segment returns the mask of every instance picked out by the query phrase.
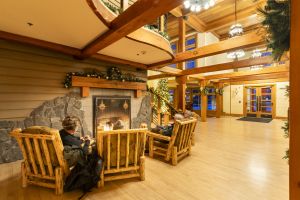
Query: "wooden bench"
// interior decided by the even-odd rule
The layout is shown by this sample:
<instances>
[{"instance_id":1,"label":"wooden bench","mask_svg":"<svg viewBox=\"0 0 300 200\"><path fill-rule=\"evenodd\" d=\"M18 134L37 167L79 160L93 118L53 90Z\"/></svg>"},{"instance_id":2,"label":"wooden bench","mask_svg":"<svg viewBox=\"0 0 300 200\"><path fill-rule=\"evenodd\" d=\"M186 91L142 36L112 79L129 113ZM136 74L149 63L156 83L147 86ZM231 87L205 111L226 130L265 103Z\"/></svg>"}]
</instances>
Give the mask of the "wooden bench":
<instances>
[{"instance_id":1,"label":"wooden bench","mask_svg":"<svg viewBox=\"0 0 300 200\"><path fill-rule=\"evenodd\" d=\"M64 179L69 173L69 169L66 162L63 157L63 145L58 131L53 129L47 134L39 134L25 133L20 130L22 129L15 129L9 134L16 139L22 152L24 160L21 164L22 182L22 187L27 187L28 184L32 184L44 187L55 189L55 194L63 194L63 187Z\"/></svg>"},{"instance_id":2,"label":"wooden bench","mask_svg":"<svg viewBox=\"0 0 300 200\"><path fill-rule=\"evenodd\" d=\"M131 178L136 177L140 177L141 181L145 179L145 159L144 154L145 148L145 144L147 129L142 129L119 130L107 131L103 131L100 129L98 129L97 134L97 147L99 155L104 158L104 162L102 172L100 176L102 180L98 183L98 187L104 186L104 182L114 180Z\"/></svg>"},{"instance_id":3,"label":"wooden bench","mask_svg":"<svg viewBox=\"0 0 300 200\"><path fill-rule=\"evenodd\" d=\"M196 117L191 119L182 121L176 120L175 121L171 137L166 136L148 131L147 135L149 139L149 157L153 158L155 154L156 155L161 156L165 159L164 160L168 162L172 159L172 164L177 165L178 160L181 159L190 154L192 143L192 139L194 136L194 132L197 121Z\"/></svg>"}]
</instances>

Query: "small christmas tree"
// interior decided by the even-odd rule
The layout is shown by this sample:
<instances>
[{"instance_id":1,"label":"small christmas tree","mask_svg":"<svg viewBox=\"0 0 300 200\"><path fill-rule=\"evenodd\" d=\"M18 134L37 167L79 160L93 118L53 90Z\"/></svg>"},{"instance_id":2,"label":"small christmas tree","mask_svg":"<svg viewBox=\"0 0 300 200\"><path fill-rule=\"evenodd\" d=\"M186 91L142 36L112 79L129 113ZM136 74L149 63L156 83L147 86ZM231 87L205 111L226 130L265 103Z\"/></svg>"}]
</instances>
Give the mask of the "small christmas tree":
<instances>
[{"instance_id":1,"label":"small christmas tree","mask_svg":"<svg viewBox=\"0 0 300 200\"><path fill-rule=\"evenodd\" d=\"M159 95L159 96L164 98L165 100L169 100L170 98L169 90L168 85L168 80L166 79L160 79L157 86L155 90L155 93ZM161 111L163 112L167 111L167 106L165 102L161 99L159 99L160 101L161 107ZM155 100L155 104L158 105L158 100L157 97Z\"/></svg>"}]
</instances>

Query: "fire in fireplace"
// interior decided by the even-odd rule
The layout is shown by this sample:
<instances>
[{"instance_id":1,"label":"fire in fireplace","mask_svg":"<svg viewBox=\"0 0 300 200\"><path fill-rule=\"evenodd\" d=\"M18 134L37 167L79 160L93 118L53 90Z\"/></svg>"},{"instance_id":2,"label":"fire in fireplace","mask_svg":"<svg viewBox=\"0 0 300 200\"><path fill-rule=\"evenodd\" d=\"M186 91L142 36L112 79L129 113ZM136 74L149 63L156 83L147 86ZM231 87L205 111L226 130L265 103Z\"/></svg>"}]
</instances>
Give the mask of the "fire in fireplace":
<instances>
[{"instance_id":1,"label":"fire in fireplace","mask_svg":"<svg viewBox=\"0 0 300 200\"><path fill-rule=\"evenodd\" d=\"M131 125L131 101L130 97L124 96L121 97L117 96L95 96L93 97L94 101L93 105L94 109L94 130L96 134L96 130L98 126L105 130L126 129L130 129Z\"/></svg>"}]
</instances>

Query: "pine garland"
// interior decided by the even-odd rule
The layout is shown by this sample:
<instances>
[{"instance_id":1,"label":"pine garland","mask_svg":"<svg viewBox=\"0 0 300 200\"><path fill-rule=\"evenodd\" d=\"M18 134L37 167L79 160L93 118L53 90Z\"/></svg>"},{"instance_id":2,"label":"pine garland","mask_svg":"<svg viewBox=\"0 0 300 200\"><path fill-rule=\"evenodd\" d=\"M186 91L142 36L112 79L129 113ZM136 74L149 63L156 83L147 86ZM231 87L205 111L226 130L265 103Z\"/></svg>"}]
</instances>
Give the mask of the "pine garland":
<instances>
[{"instance_id":1,"label":"pine garland","mask_svg":"<svg viewBox=\"0 0 300 200\"><path fill-rule=\"evenodd\" d=\"M289 121L286 121L283 127L282 128L284 132L284 137L288 139L290 135L289 130ZM290 89L290 87L288 86L286 86L285 91L285 96L288 97L289 97ZM285 156L282 158L285 159L289 160L289 149L287 149L285 153Z\"/></svg>"},{"instance_id":2,"label":"pine garland","mask_svg":"<svg viewBox=\"0 0 300 200\"><path fill-rule=\"evenodd\" d=\"M63 83L65 88L70 88L72 85L72 76L88 77L93 78L103 79L110 80L115 80L125 82L146 82L146 81L136 77L135 75L128 73L122 73L119 68L115 67L110 67L107 71L106 73L97 71L98 70L92 70L88 72L70 72L66 74L66 77Z\"/></svg>"},{"instance_id":3,"label":"pine garland","mask_svg":"<svg viewBox=\"0 0 300 200\"><path fill-rule=\"evenodd\" d=\"M156 26L150 25L145 25L144 28L151 30L159 34L165 38L165 39L170 40L169 36L167 32L160 31Z\"/></svg>"},{"instance_id":4,"label":"pine garland","mask_svg":"<svg viewBox=\"0 0 300 200\"><path fill-rule=\"evenodd\" d=\"M122 8L119 8L104 0L102 0L102 1L106 7L112 11L112 12L116 14L120 14L124 11L123 10Z\"/></svg>"},{"instance_id":5,"label":"pine garland","mask_svg":"<svg viewBox=\"0 0 300 200\"><path fill-rule=\"evenodd\" d=\"M268 44L267 47L273 50L273 54L274 60L279 61L284 53L290 49L290 0L268 0L266 6L257 10L265 17L261 24L266 28L268 33L266 37L266 40Z\"/></svg>"}]
</instances>

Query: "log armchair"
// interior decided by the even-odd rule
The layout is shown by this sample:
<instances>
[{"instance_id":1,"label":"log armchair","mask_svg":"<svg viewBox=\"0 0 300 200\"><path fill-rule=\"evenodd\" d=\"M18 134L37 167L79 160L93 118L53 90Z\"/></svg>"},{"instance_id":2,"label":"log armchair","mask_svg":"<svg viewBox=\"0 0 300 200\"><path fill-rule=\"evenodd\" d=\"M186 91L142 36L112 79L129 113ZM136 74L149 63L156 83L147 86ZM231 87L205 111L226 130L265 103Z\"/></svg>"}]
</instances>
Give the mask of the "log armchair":
<instances>
[{"instance_id":1,"label":"log armchair","mask_svg":"<svg viewBox=\"0 0 300 200\"><path fill-rule=\"evenodd\" d=\"M56 194L63 194L63 187L64 179L69 173L69 169L63 157L63 145L58 130L52 129L45 127L31 127L22 131L19 129L15 129L9 134L16 139L22 152L24 160L21 164L22 182L22 187L27 187L28 184L32 184L44 187L55 189Z\"/></svg>"},{"instance_id":2,"label":"log armchair","mask_svg":"<svg viewBox=\"0 0 300 200\"><path fill-rule=\"evenodd\" d=\"M145 178L145 159L144 154L145 148L145 144L147 129L142 129L117 130L109 131L103 131L100 129L97 130L97 147L99 155L104 158L104 163L100 177L101 179L98 184L98 187L104 187L104 182L108 181L138 177L142 180L146 179Z\"/></svg>"},{"instance_id":3,"label":"log armchair","mask_svg":"<svg viewBox=\"0 0 300 200\"><path fill-rule=\"evenodd\" d=\"M190 154L192 144L192 140L197 120L197 119L193 118L191 119L182 121L176 120L174 125L173 130L171 137L166 136L148 131L147 135L149 140L149 157L153 158L154 155L161 156L168 162L172 159L172 165L177 165L178 160L181 159Z\"/></svg>"}]
</instances>

